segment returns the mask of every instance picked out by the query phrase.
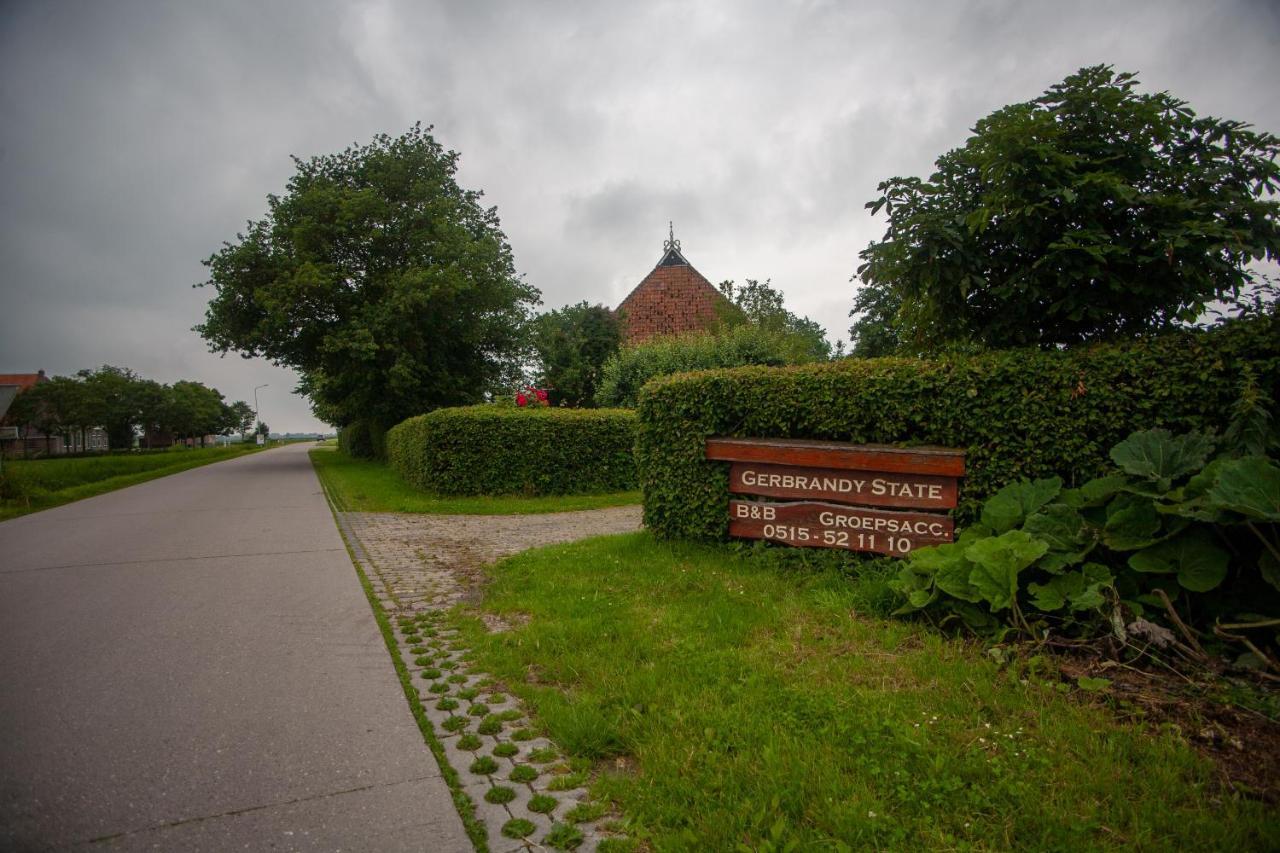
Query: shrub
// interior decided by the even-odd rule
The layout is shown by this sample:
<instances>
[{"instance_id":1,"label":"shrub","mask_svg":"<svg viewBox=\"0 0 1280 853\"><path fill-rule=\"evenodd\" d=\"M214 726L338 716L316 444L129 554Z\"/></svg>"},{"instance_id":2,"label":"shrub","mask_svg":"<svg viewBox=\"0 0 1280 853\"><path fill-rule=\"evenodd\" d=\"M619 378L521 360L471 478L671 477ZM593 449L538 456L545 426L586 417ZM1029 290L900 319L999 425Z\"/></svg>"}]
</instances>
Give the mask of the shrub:
<instances>
[{"instance_id":1,"label":"shrub","mask_svg":"<svg viewBox=\"0 0 1280 853\"><path fill-rule=\"evenodd\" d=\"M338 434L339 449L352 458L371 459L375 457L372 436L372 431L370 422L366 420L357 420L343 427Z\"/></svg>"},{"instance_id":2,"label":"shrub","mask_svg":"<svg viewBox=\"0 0 1280 853\"><path fill-rule=\"evenodd\" d=\"M671 337L660 337L621 350L604 363L596 397L598 405L635 407L640 389L652 378L675 373L701 369L761 365L781 366L805 360L792 337L782 331L764 329L754 324L745 323L727 328L717 333L700 333Z\"/></svg>"},{"instance_id":3,"label":"shrub","mask_svg":"<svg viewBox=\"0 0 1280 853\"><path fill-rule=\"evenodd\" d=\"M1066 490L1058 477L1009 484L987 501L978 522L967 528L957 542L914 550L889 585L906 600L898 613L929 609L955 614L973 629L1042 636L1047 631L1088 635L1105 631L1124 637L1117 601L1138 618L1152 613L1163 620L1167 608L1179 605L1189 623L1207 626L1211 621L1259 622L1235 627L1268 627L1250 614L1276 612L1280 595L1280 465L1262 455L1245 455L1249 449L1194 432L1175 437L1162 428L1136 432L1110 451L1116 472ZM1142 622L1133 624L1136 633L1151 633Z\"/></svg>"},{"instance_id":4,"label":"shrub","mask_svg":"<svg viewBox=\"0 0 1280 853\"><path fill-rule=\"evenodd\" d=\"M522 409L489 405L441 409L400 423L387 434L388 463L403 479L418 488L444 495L512 494L545 495L618 491L635 488L637 480L633 454L636 418L633 411L612 409L586 410L549 408Z\"/></svg>"},{"instance_id":5,"label":"shrub","mask_svg":"<svg viewBox=\"0 0 1280 853\"><path fill-rule=\"evenodd\" d=\"M1108 450L1136 430L1162 426L1175 433L1224 429L1243 384L1274 389L1280 381L1280 316L1272 314L1206 331L1184 331L1120 344L1098 345L1065 351L1016 350L925 360L898 358L863 359L779 369L757 367L702 372L654 380L641 395L636 449L647 525L661 536L716 540L727 536L728 509L727 464L704 460L705 440L712 436L815 438L856 442L921 443L964 448L968 475L961 481L957 519L961 526L975 519L984 500L1015 479L1060 476L1067 486L1077 485L1106 471Z\"/></svg>"}]
</instances>

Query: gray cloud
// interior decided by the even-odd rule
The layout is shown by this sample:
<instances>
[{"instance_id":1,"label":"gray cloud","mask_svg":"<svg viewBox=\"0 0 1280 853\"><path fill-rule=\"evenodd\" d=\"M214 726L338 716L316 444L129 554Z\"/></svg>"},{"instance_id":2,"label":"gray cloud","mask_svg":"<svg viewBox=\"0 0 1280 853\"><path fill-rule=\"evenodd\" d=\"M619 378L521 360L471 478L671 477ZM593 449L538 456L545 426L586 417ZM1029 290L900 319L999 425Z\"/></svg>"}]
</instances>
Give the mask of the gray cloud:
<instances>
[{"instance_id":1,"label":"gray cloud","mask_svg":"<svg viewBox=\"0 0 1280 853\"><path fill-rule=\"evenodd\" d=\"M975 120L1004 104L1033 97L1078 67L1104 61L1139 73L1147 89L1170 89L1200 112L1245 120L1278 132L1280 14L1273 3L1093 2L1070 4L982 0L960 3L565 3L280 2L263 4L11 3L0 13L0 369L66 372L109 361L164 380L200 378L237 400L270 381L263 412L275 427L310 426L306 403L287 395L291 374L260 362L211 356L189 327L200 320L208 293L190 287L204 278L200 261L264 211L266 194L282 191L293 168L289 157L325 153L424 121L444 144L461 152L460 180L497 206L520 268L552 307L583 300L616 304L657 261L670 218L690 260L710 279L773 278L795 309L821 320L836 337L846 328L857 252L884 229L862 206L892 174L927 174L936 155L963 142Z\"/></svg>"}]
</instances>

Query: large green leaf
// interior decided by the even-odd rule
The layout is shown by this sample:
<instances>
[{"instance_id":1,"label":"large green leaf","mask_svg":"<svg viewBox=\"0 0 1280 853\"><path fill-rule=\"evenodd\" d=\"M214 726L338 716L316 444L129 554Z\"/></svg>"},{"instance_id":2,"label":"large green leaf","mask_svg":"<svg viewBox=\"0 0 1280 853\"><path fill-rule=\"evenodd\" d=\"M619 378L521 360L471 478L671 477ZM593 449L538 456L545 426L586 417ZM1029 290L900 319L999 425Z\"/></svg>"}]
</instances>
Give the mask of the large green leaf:
<instances>
[{"instance_id":1,"label":"large green leaf","mask_svg":"<svg viewBox=\"0 0 1280 853\"><path fill-rule=\"evenodd\" d=\"M902 564L896 577L887 582L889 587L908 601L894 611L892 615L903 615L921 609L931 603L934 593L933 580L930 574L914 571L910 560Z\"/></svg>"},{"instance_id":2,"label":"large green leaf","mask_svg":"<svg viewBox=\"0 0 1280 853\"><path fill-rule=\"evenodd\" d=\"M974 565L969 580L995 612L1009 607L1017 593L1017 577L1019 573L1040 558L1048 549L1049 545L1020 530L1007 532L997 537L981 540L966 548L965 555Z\"/></svg>"},{"instance_id":3,"label":"large green leaf","mask_svg":"<svg viewBox=\"0 0 1280 853\"><path fill-rule=\"evenodd\" d=\"M1126 475L1114 474L1089 480L1078 488L1064 491L1062 498L1064 502L1076 507L1085 507L1102 505L1117 493L1123 490L1129 485L1130 481Z\"/></svg>"},{"instance_id":4,"label":"large green leaf","mask_svg":"<svg viewBox=\"0 0 1280 853\"><path fill-rule=\"evenodd\" d=\"M1168 489L1175 480L1198 471L1205 463L1214 446L1210 438L1195 431L1175 438L1165 429L1152 429L1133 433L1109 452L1112 459L1127 474L1155 482L1162 491Z\"/></svg>"},{"instance_id":5,"label":"large green leaf","mask_svg":"<svg viewBox=\"0 0 1280 853\"><path fill-rule=\"evenodd\" d=\"M1048 543L1050 549L1039 562L1039 567L1055 574L1081 561L1096 544L1096 537L1079 512L1065 504L1056 503L1047 505L1040 511L1028 518L1023 529L1034 537Z\"/></svg>"},{"instance_id":6,"label":"large green leaf","mask_svg":"<svg viewBox=\"0 0 1280 853\"><path fill-rule=\"evenodd\" d=\"M1010 530L1022 524L1024 520L1058 495L1062 486L1062 478L1056 477L1031 481L1023 480L1007 485L990 498L984 506L981 521L998 534Z\"/></svg>"},{"instance_id":7,"label":"large green leaf","mask_svg":"<svg viewBox=\"0 0 1280 853\"><path fill-rule=\"evenodd\" d=\"M1254 519L1270 522L1280 522L1280 466L1264 457L1247 457L1223 462L1218 468L1218 476L1205 497L1211 507L1230 510Z\"/></svg>"},{"instance_id":8,"label":"large green leaf","mask_svg":"<svg viewBox=\"0 0 1280 853\"><path fill-rule=\"evenodd\" d=\"M1112 585L1111 574L1105 567L1095 563L1088 563L1079 571L1074 571L1051 579L1045 584L1032 583L1027 587L1033 603L1038 609L1048 612L1060 610L1069 605L1073 611L1096 609L1107 601L1101 590Z\"/></svg>"},{"instance_id":9,"label":"large green leaf","mask_svg":"<svg viewBox=\"0 0 1280 853\"><path fill-rule=\"evenodd\" d=\"M1114 550L1134 550L1146 547L1158 541L1161 519L1151 498L1129 494L1122 494L1114 499L1107 507L1107 518L1103 533L1103 542Z\"/></svg>"},{"instance_id":10,"label":"large green leaf","mask_svg":"<svg viewBox=\"0 0 1280 853\"><path fill-rule=\"evenodd\" d=\"M1051 578L1047 584L1030 583L1028 587L1032 603L1037 609L1047 612L1059 611L1066 606L1068 592L1074 589L1078 591L1084 588L1084 577L1075 571L1062 576Z\"/></svg>"},{"instance_id":11,"label":"large green leaf","mask_svg":"<svg viewBox=\"0 0 1280 853\"><path fill-rule=\"evenodd\" d=\"M1196 525L1173 538L1148 547L1130 556L1128 563L1136 572L1167 574L1176 573L1179 584L1185 589L1195 592L1206 592L1218 587L1226 575L1230 555L1218 545L1210 529Z\"/></svg>"},{"instance_id":12,"label":"large green leaf","mask_svg":"<svg viewBox=\"0 0 1280 853\"><path fill-rule=\"evenodd\" d=\"M913 570L919 573L932 575L937 589L953 597L970 602L977 602L981 600L981 595L968 580L973 566L965 556L964 550L968 545L960 543L947 543L912 552L909 558Z\"/></svg>"}]
</instances>

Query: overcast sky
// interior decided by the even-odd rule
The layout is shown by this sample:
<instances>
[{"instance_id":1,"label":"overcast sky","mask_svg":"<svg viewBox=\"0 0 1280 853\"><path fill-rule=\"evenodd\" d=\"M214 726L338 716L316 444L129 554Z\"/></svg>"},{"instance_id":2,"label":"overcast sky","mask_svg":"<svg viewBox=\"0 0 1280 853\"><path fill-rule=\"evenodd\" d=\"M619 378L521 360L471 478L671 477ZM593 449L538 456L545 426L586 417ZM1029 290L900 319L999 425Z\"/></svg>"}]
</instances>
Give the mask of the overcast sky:
<instances>
[{"instance_id":1,"label":"overcast sky","mask_svg":"<svg viewBox=\"0 0 1280 853\"><path fill-rule=\"evenodd\" d=\"M191 288L205 278L201 261L265 211L266 194L281 192L293 168L289 157L329 153L422 122L461 157L459 180L497 206L520 272L542 292L546 309L584 300L615 306L658 262L670 219L689 261L711 281L771 278L793 310L823 322L833 339L847 336L857 254L884 229L864 208L879 181L894 175L927 174L937 155L964 142L974 121L1005 104L1030 99L1082 66L1105 62L1138 74L1146 90L1168 89L1202 114L1245 120L1280 133L1280 2L997 2L404 2L44 2L0 4L0 372L68 373L109 362L159 380L196 379L249 402L259 384L262 416L276 431L319 428L305 401L291 393L296 377L263 361L212 355L190 327L201 320L210 291Z\"/></svg>"}]
</instances>

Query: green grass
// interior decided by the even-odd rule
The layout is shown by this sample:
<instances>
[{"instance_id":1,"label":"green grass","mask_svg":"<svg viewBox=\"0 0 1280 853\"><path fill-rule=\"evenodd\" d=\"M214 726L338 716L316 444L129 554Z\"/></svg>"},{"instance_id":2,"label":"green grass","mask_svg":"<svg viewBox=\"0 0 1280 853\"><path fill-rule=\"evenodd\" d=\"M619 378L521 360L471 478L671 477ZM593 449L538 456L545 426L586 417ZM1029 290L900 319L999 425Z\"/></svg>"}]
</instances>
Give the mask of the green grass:
<instances>
[{"instance_id":1,"label":"green grass","mask_svg":"<svg viewBox=\"0 0 1280 853\"><path fill-rule=\"evenodd\" d=\"M508 515L596 509L636 504L642 499L638 491L591 495L527 497L515 496L487 497L439 497L419 491L403 481L383 463L354 459L335 450L325 448L311 451L310 455L320 477L339 510L343 511L478 515Z\"/></svg>"},{"instance_id":2,"label":"green grass","mask_svg":"<svg viewBox=\"0 0 1280 853\"><path fill-rule=\"evenodd\" d=\"M4 460L0 490L0 520L16 517L123 488L200 466L256 452L262 449L251 443L222 447L172 450L161 452L31 460Z\"/></svg>"},{"instance_id":3,"label":"green grass","mask_svg":"<svg viewBox=\"0 0 1280 853\"><path fill-rule=\"evenodd\" d=\"M528 614L528 622L504 633L488 634L473 613L453 617L477 652L479 665L528 702L537 720L571 758L594 760L599 770L591 792L599 802L617 802L632 836L655 849L813 849L1049 850L1086 849L1278 849L1280 814L1265 804L1238 798L1214 785L1214 771L1175 734L1119 723L1099 694L1063 694L1054 686L1001 669L976 645L948 638L922 624L883 618L890 605L883 562L859 578L783 563L774 555L658 541L641 533L536 549L494 566L482 608L499 615Z\"/></svg>"}]
</instances>

